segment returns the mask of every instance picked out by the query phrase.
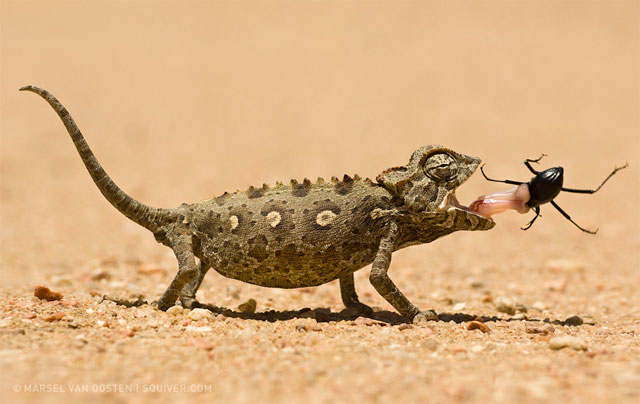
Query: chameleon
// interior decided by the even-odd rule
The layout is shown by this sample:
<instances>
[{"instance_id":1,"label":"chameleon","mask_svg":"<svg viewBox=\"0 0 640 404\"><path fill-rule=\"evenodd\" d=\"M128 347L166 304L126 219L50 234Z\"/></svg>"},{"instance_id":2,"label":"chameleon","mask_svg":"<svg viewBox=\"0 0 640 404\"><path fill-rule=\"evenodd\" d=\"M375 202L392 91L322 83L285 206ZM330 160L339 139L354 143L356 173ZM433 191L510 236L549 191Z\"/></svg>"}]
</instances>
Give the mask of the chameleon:
<instances>
[{"instance_id":1,"label":"chameleon","mask_svg":"<svg viewBox=\"0 0 640 404\"><path fill-rule=\"evenodd\" d=\"M401 292L388 275L393 252L411 246L430 242L457 231L489 230L496 224L492 219L460 204L455 195L455 190L475 172L481 160L439 145L422 146L412 154L407 164L383 170L374 180L348 175L326 181L319 177L313 184L309 179L271 186L252 187L192 204L183 203L176 208L151 207L134 199L115 184L98 161L66 108L49 91L33 86L25 86L19 90L33 92L44 98L61 119L93 181L108 202L129 219L152 232L156 241L172 249L178 264L177 274L157 302L157 308L165 311L179 300L185 308L201 307L195 295L209 269L213 268L223 276L256 285L274 288L294 288L318 286L338 279L343 305L363 313L371 313L372 309L360 301L355 289L354 272L371 264L369 280L378 293L410 323L438 319L434 310L421 311Z\"/></svg>"}]
</instances>

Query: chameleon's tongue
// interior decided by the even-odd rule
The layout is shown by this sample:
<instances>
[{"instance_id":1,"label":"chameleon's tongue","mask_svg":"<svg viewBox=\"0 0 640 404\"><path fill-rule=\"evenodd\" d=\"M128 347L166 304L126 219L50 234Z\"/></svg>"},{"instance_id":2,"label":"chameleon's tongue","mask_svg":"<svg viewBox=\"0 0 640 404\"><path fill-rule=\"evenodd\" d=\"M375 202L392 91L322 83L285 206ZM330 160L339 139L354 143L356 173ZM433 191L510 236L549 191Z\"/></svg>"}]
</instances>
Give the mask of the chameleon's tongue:
<instances>
[{"instance_id":1,"label":"chameleon's tongue","mask_svg":"<svg viewBox=\"0 0 640 404\"><path fill-rule=\"evenodd\" d=\"M512 209L520 213L524 213L528 212L530 208L525 203L531 199L527 184L522 184L510 190L481 196L468 207L470 209L484 216L489 217L507 210Z\"/></svg>"}]
</instances>

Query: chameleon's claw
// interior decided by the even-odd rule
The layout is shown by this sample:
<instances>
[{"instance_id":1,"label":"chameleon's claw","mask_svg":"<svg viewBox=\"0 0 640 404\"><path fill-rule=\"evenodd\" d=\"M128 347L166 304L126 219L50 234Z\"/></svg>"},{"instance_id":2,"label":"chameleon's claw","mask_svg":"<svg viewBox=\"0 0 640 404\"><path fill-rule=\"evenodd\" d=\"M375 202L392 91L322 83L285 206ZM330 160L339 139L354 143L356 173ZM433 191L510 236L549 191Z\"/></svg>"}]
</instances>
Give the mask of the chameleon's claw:
<instances>
[{"instance_id":1,"label":"chameleon's claw","mask_svg":"<svg viewBox=\"0 0 640 404\"><path fill-rule=\"evenodd\" d=\"M423 323L429 321L437 321L438 317L437 313L433 310L425 310L427 311L422 311L417 314L413 319L413 324L418 324Z\"/></svg>"}]
</instances>

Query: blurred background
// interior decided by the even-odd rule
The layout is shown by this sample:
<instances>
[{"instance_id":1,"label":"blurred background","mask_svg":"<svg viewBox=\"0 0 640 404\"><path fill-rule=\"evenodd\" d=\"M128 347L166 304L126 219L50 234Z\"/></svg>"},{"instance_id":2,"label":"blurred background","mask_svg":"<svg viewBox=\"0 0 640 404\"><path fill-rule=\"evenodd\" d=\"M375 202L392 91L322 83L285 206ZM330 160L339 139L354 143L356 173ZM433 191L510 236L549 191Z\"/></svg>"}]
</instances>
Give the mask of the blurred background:
<instances>
[{"instance_id":1,"label":"blurred background","mask_svg":"<svg viewBox=\"0 0 640 404\"><path fill-rule=\"evenodd\" d=\"M540 168L564 165L566 187L587 188L596 186L616 165L631 164L595 196L561 195L557 201L581 226L601 229L597 237L582 234L549 206L542 207L543 216L528 233L518 229L532 217L510 212L496 217L499 226L487 233L461 233L438 241L440 247L420 246L396 254L395 265L463 268L471 262L508 268L535 265L536 260L570 256L590 260L600 268L616 267L631 274L638 268L640 99L639 3L635 1L442 1L410 2L313 1L227 2L182 1L1 1L0 100L0 238L3 285L15 285L53 273L74 271L96 257L130 257L175 266L169 249L157 246L151 234L125 219L104 200L88 176L59 119L45 102L33 94L16 91L29 83L50 90L67 107L110 176L128 193L149 205L169 207L276 180L348 174L374 177L385 168L405 163L417 147L435 142L483 159L491 176L526 181L531 177L522 161L546 153ZM457 192L462 203L470 203L476 196L508 187L486 182L477 174Z\"/></svg>"}]
</instances>

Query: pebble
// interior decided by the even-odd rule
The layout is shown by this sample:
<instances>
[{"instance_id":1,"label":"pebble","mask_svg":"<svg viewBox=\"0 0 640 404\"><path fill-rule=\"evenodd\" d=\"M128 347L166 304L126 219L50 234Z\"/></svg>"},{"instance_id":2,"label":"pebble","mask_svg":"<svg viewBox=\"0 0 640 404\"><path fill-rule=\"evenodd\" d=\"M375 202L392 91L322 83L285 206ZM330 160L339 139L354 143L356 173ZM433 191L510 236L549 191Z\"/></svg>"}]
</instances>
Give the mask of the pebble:
<instances>
[{"instance_id":1,"label":"pebble","mask_svg":"<svg viewBox=\"0 0 640 404\"><path fill-rule=\"evenodd\" d=\"M107 271L101 268L98 268L93 271L92 271L90 275L91 279L95 281L108 280L111 278L111 274Z\"/></svg>"},{"instance_id":2,"label":"pebble","mask_svg":"<svg viewBox=\"0 0 640 404\"><path fill-rule=\"evenodd\" d=\"M539 301L534 302L531 307L536 310L541 311L543 311L547 309L547 305L543 302Z\"/></svg>"},{"instance_id":3,"label":"pebble","mask_svg":"<svg viewBox=\"0 0 640 404\"><path fill-rule=\"evenodd\" d=\"M63 295L57 292L52 292L49 288L42 286L36 286L34 289L34 296L42 300L53 301L61 300L63 297Z\"/></svg>"},{"instance_id":4,"label":"pebble","mask_svg":"<svg viewBox=\"0 0 640 404\"><path fill-rule=\"evenodd\" d=\"M189 312L188 317L192 320L197 321L203 319L208 319L213 317L213 313L210 311L206 309L200 308L195 308Z\"/></svg>"},{"instance_id":5,"label":"pebble","mask_svg":"<svg viewBox=\"0 0 640 404\"><path fill-rule=\"evenodd\" d=\"M494 300L494 304L497 310L500 312L506 313L513 316L516 312L516 304L513 299L501 296Z\"/></svg>"},{"instance_id":6,"label":"pebble","mask_svg":"<svg viewBox=\"0 0 640 404\"><path fill-rule=\"evenodd\" d=\"M189 344L199 349L201 349L207 351L211 351L214 347L214 345L210 342L204 339L200 338L194 338Z\"/></svg>"},{"instance_id":7,"label":"pebble","mask_svg":"<svg viewBox=\"0 0 640 404\"><path fill-rule=\"evenodd\" d=\"M156 266L152 266L147 264L142 264L138 267L137 272L144 275L166 275L167 271L164 269Z\"/></svg>"},{"instance_id":8,"label":"pebble","mask_svg":"<svg viewBox=\"0 0 640 404\"><path fill-rule=\"evenodd\" d=\"M167 314L175 316L182 315L184 312L184 308L181 306L175 305L166 310L166 312Z\"/></svg>"},{"instance_id":9,"label":"pebble","mask_svg":"<svg viewBox=\"0 0 640 404\"><path fill-rule=\"evenodd\" d=\"M529 326L525 326L526 332L532 334L537 334L546 335L555 333L555 329L551 324L547 324L542 327Z\"/></svg>"},{"instance_id":10,"label":"pebble","mask_svg":"<svg viewBox=\"0 0 640 404\"><path fill-rule=\"evenodd\" d=\"M135 333L133 330L129 329L123 329L119 331L119 335L120 334L125 337L132 337L136 334Z\"/></svg>"},{"instance_id":11,"label":"pebble","mask_svg":"<svg viewBox=\"0 0 640 404\"><path fill-rule=\"evenodd\" d=\"M568 335L555 337L550 339L549 345L552 350L559 350L567 347L571 348L575 350L579 350L586 351L587 347L586 342L582 339L577 337L569 336Z\"/></svg>"},{"instance_id":12,"label":"pebble","mask_svg":"<svg viewBox=\"0 0 640 404\"><path fill-rule=\"evenodd\" d=\"M568 326L578 326L583 324L584 323L582 319L578 316L571 316L564 321L564 324Z\"/></svg>"},{"instance_id":13,"label":"pebble","mask_svg":"<svg viewBox=\"0 0 640 404\"><path fill-rule=\"evenodd\" d=\"M401 324L398 328L398 330L403 331L405 330L415 328L410 324L403 323L405 324Z\"/></svg>"},{"instance_id":14,"label":"pebble","mask_svg":"<svg viewBox=\"0 0 640 404\"><path fill-rule=\"evenodd\" d=\"M452 308L453 311L459 311L464 309L466 305L466 303L464 302L458 302L460 303L456 303Z\"/></svg>"},{"instance_id":15,"label":"pebble","mask_svg":"<svg viewBox=\"0 0 640 404\"><path fill-rule=\"evenodd\" d=\"M485 324L483 322L477 321L470 321L466 328L470 331L478 329L484 333L490 333L491 331L489 327Z\"/></svg>"},{"instance_id":16,"label":"pebble","mask_svg":"<svg viewBox=\"0 0 640 404\"><path fill-rule=\"evenodd\" d=\"M66 314L62 312L58 312L50 315L44 318L45 321L50 322L59 321L63 318L64 318Z\"/></svg>"},{"instance_id":17,"label":"pebble","mask_svg":"<svg viewBox=\"0 0 640 404\"><path fill-rule=\"evenodd\" d=\"M245 302L239 305L238 308L239 311L247 313L255 313L257 307L257 303L254 299L250 299Z\"/></svg>"}]
</instances>

